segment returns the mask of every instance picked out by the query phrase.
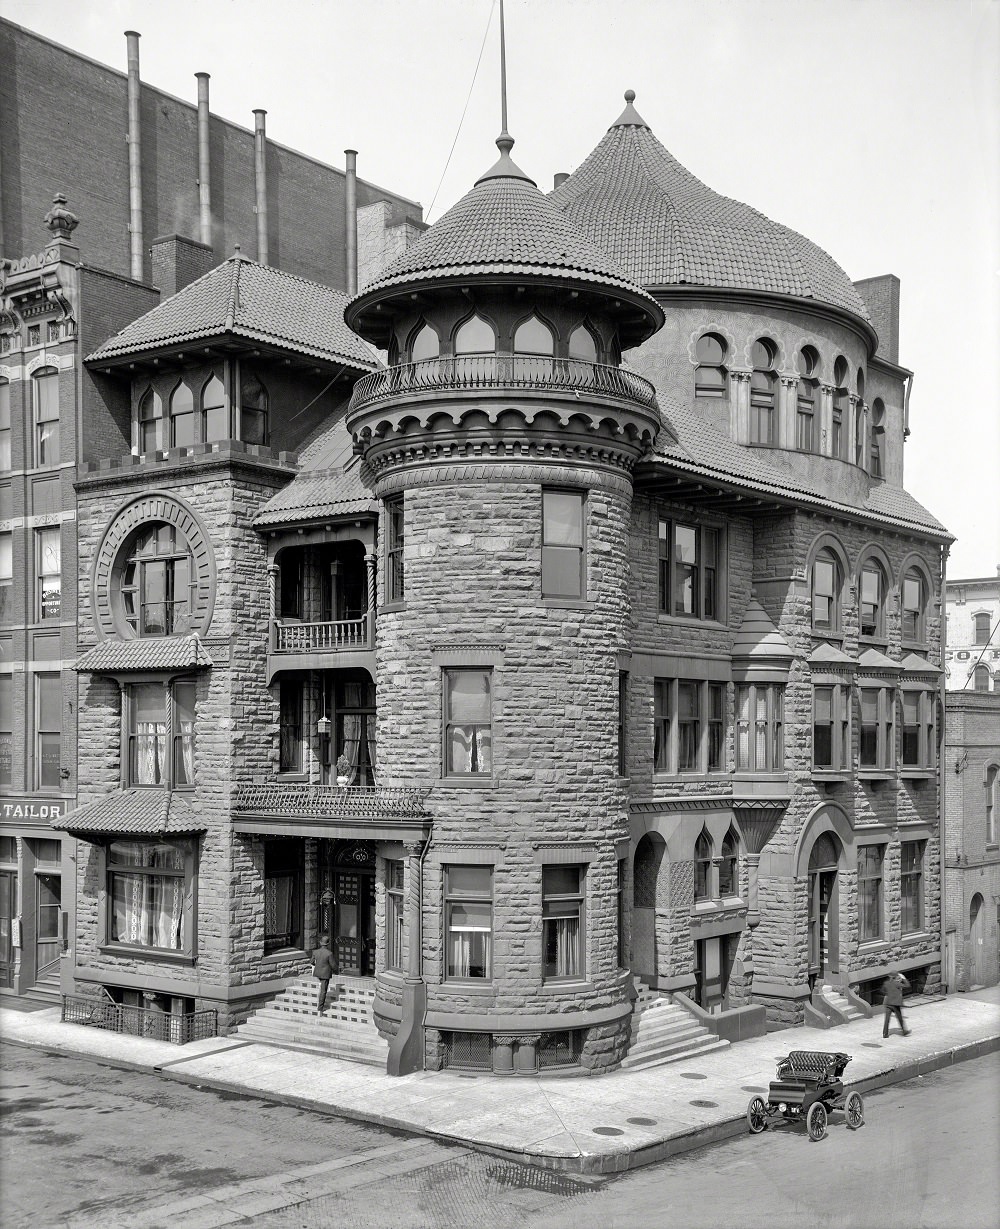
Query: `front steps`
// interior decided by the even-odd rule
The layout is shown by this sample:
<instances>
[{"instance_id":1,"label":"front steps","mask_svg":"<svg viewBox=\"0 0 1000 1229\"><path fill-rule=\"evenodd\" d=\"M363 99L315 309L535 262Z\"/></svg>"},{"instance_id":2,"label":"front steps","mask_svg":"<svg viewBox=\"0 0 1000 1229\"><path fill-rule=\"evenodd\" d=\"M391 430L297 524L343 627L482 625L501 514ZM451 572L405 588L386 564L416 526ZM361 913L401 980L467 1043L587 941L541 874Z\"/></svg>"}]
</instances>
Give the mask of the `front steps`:
<instances>
[{"instance_id":1,"label":"front steps","mask_svg":"<svg viewBox=\"0 0 1000 1229\"><path fill-rule=\"evenodd\" d=\"M865 1018L865 1013L853 1004L842 994L831 986L823 983L820 992L825 1001L844 1019L840 1022L845 1023L855 1019Z\"/></svg>"},{"instance_id":2,"label":"front steps","mask_svg":"<svg viewBox=\"0 0 1000 1229\"><path fill-rule=\"evenodd\" d=\"M854 1004L838 990L824 982L814 988L811 1001L805 1004L805 1023L812 1027L833 1028L857 1019L865 1018L867 1013Z\"/></svg>"},{"instance_id":3,"label":"front steps","mask_svg":"<svg viewBox=\"0 0 1000 1229\"><path fill-rule=\"evenodd\" d=\"M370 979L341 976L331 981L323 1016L317 1012L318 982L310 977L300 978L260 1009L234 1031L240 1039L319 1054L380 1067L385 1071L389 1048L388 1042L379 1036L373 1021L374 982Z\"/></svg>"},{"instance_id":4,"label":"front steps","mask_svg":"<svg viewBox=\"0 0 1000 1229\"><path fill-rule=\"evenodd\" d=\"M629 1050L622 1063L622 1069L636 1070L687 1059L730 1046L729 1041L718 1038L688 1011L636 979L637 997L632 1020Z\"/></svg>"},{"instance_id":5,"label":"front steps","mask_svg":"<svg viewBox=\"0 0 1000 1229\"><path fill-rule=\"evenodd\" d=\"M60 1006L62 1002L62 997L59 972L44 974L29 988L25 991L22 997L30 1001L50 1006Z\"/></svg>"}]
</instances>

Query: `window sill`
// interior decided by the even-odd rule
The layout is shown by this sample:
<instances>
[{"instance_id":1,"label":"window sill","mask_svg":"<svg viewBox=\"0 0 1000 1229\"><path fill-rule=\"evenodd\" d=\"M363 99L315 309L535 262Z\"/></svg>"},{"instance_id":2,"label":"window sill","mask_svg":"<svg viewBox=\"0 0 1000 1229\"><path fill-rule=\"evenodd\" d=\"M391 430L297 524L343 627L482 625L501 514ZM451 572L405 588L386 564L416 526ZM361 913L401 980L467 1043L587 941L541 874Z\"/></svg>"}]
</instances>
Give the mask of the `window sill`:
<instances>
[{"instance_id":1,"label":"window sill","mask_svg":"<svg viewBox=\"0 0 1000 1229\"><path fill-rule=\"evenodd\" d=\"M593 990L591 983L585 979L575 978L560 979L550 978L542 981L537 988L537 992L543 996L551 996L565 993L569 991L574 992L581 992Z\"/></svg>"},{"instance_id":2,"label":"window sill","mask_svg":"<svg viewBox=\"0 0 1000 1229\"><path fill-rule=\"evenodd\" d=\"M274 965L292 959L308 959L309 955L304 949L296 948L285 948L277 951L269 953L261 958L260 965L265 966Z\"/></svg>"},{"instance_id":3,"label":"window sill","mask_svg":"<svg viewBox=\"0 0 1000 1229\"><path fill-rule=\"evenodd\" d=\"M904 932L901 936L901 942L904 944L910 944L930 941L937 942L939 937L931 933L921 929L913 932Z\"/></svg>"},{"instance_id":4,"label":"window sill","mask_svg":"<svg viewBox=\"0 0 1000 1229\"><path fill-rule=\"evenodd\" d=\"M857 774L858 780L870 782L873 786L878 786L884 783L890 782L896 779L896 771L891 769L865 768L858 770Z\"/></svg>"},{"instance_id":5,"label":"window sill","mask_svg":"<svg viewBox=\"0 0 1000 1229\"><path fill-rule=\"evenodd\" d=\"M814 768L811 771L811 778L816 784L830 785L834 786L846 783L850 780L850 772L846 770Z\"/></svg>"},{"instance_id":6,"label":"window sill","mask_svg":"<svg viewBox=\"0 0 1000 1229\"><path fill-rule=\"evenodd\" d=\"M879 938L859 941L858 950L858 955L871 955L890 950L892 945L885 938Z\"/></svg>"},{"instance_id":7,"label":"window sill","mask_svg":"<svg viewBox=\"0 0 1000 1229\"><path fill-rule=\"evenodd\" d=\"M455 787L461 789L477 788L484 789L495 789L499 783L497 778L491 774L469 774L461 776L454 775L450 776L442 776L438 778L436 784L443 788Z\"/></svg>"},{"instance_id":8,"label":"window sill","mask_svg":"<svg viewBox=\"0 0 1000 1229\"><path fill-rule=\"evenodd\" d=\"M918 782L932 780L936 777L936 770L930 769L905 768L901 770L900 775L903 779Z\"/></svg>"},{"instance_id":9,"label":"window sill","mask_svg":"<svg viewBox=\"0 0 1000 1229\"><path fill-rule=\"evenodd\" d=\"M693 771L689 772L685 771L671 772L662 771L652 773L652 784L685 783L719 783L728 782L730 774L725 768L708 772Z\"/></svg>"},{"instance_id":10,"label":"window sill","mask_svg":"<svg viewBox=\"0 0 1000 1229\"><path fill-rule=\"evenodd\" d=\"M403 611L406 609L405 601L388 602L377 608L376 613L376 618L384 613L387 614Z\"/></svg>"},{"instance_id":11,"label":"window sill","mask_svg":"<svg viewBox=\"0 0 1000 1229\"><path fill-rule=\"evenodd\" d=\"M863 645L877 648L886 652L888 651L888 641L885 637L878 635L873 636L861 634L859 637L859 645Z\"/></svg>"},{"instance_id":12,"label":"window sill","mask_svg":"<svg viewBox=\"0 0 1000 1229\"><path fill-rule=\"evenodd\" d=\"M588 599L581 597L548 597L543 595L540 599L540 604L543 608L558 609L575 609L586 610L591 608L592 604Z\"/></svg>"},{"instance_id":13,"label":"window sill","mask_svg":"<svg viewBox=\"0 0 1000 1229\"><path fill-rule=\"evenodd\" d=\"M493 997L497 989L491 980L447 979L441 983L442 990L460 992L464 995L471 995L479 997Z\"/></svg>"},{"instance_id":14,"label":"window sill","mask_svg":"<svg viewBox=\"0 0 1000 1229\"><path fill-rule=\"evenodd\" d=\"M182 966L193 966L197 961L197 957L193 955L146 947L113 943L99 945L98 950L103 954L119 958L123 957L167 963Z\"/></svg>"},{"instance_id":15,"label":"window sill","mask_svg":"<svg viewBox=\"0 0 1000 1229\"><path fill-rule=\"evenodd\" d=\"M303 772L279 771L277 774L277 782L281 784L308 784L308 774Z\"/></svg>"},{"instance_id":16,"label":"window sill","mask_svg":"<svg viewBox=\"0 0 1000 1229\"><path fill-rule=\"evenodd\" d=\"M689 627L695 626L722 631L728 631L728 625L716 619L706 619L692 615L688 616L671 614L663 611L657 611L657 623L663 625L685 626Z\"/></svg>"}]
</instances>

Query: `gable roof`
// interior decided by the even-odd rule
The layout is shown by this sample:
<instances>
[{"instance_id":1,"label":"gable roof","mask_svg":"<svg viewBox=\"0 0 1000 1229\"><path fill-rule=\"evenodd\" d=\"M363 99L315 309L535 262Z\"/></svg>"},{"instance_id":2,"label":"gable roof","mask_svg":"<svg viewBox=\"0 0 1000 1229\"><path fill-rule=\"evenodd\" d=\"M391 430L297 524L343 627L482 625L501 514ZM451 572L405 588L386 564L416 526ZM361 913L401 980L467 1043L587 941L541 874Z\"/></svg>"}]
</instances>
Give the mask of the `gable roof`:
<instances>
[{"instance_id":1,"label":"gable roof","mask_svg":"<svg viewBox=\"0 0 1000 1229\"><path fill-rule=\"evenodd\" d=\"M763 292L814 300L841 309L871 325L865 302L847 275L827 253L800 234L772 220L749 205L718 194L701 182L666 150L633 106L634 92L627 91L625 109L584 162L548 197L579 229L610 254L632 279L647 288L683 285Z\"/></svg>"},{"instance_id":2,"label":"gable roof","mask_svg":"<svg viewBox=\"0 0 1000 1229\"><path fill-rule=\"evenodd\" d=\"M345 325L343 312L349 298L341 292L236 254L132 322L88 356L87 362L105 362L227 335L367 371L378 370L382 365L377 353Z\"/></svg>"}]
</instances>

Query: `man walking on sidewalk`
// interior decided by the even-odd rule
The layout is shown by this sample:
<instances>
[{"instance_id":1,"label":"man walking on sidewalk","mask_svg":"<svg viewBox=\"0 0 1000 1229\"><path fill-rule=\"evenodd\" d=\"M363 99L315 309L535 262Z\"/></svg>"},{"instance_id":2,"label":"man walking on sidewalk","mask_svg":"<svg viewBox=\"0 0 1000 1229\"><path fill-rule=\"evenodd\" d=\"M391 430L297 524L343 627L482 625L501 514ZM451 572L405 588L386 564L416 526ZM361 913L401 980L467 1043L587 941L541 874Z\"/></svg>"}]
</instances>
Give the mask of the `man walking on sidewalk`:
<instances>
[{"instance_id":1,"label":"man walking on sidewalk","mask_svg":"<svg viewBox=\"0 0 1000 1229\"><path fill-rule=\"evenodd\" d=\"M903 1018L902 1009L904 989L908 988L909 982L900 972L888 976L886 980L883 1003L884 1011L883 1038L888 1036L889 1025L891 1016L895 1014L898 1019L900 1028L904 1036L909 1035L910 1030L906 1028Z\"/></svg>"},{"instance_id":2,"label":"man walking on sidewalk","mask_svg":"<svg viewBox=\"0 0 1000 1229\"><path fill-rule=\"evenodd\" d=\"M318 1011L321 1015L324 1009L330 981L336 972L334 956L328 945L329 939L326 934L319 936L319 945L313 952L313 973L319 982L318 1003Z\"/></svg>"}]
</instances>

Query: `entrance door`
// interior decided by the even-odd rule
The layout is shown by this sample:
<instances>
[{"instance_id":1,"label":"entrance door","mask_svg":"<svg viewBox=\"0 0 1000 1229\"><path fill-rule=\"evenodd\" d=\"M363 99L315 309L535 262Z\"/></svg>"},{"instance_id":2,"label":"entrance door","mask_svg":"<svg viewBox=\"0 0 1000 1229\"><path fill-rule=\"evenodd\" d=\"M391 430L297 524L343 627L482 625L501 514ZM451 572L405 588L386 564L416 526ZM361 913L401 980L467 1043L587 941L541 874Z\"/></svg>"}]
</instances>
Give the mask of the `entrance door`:
<instances>
[{"instance_id":1,"label":"entrance door","mask_svg":"<svg viewBox=\"0 0 1000 1229\"><path fill-rule=\"evenodd\" d=\"M839 973L839 954L837 873L839 861L839 844L831 833L824 833L817 838L810 855L808 869L808 932L810 985L817 980L822 981L827 973Z\"/></svg>"},{"instance_id":2,"label":"entrance door","mask_svg":"<svg viewBox=\"0 0 1000 1229\"><path fill-rule=\"evenodd\" d=\"M337 957L339 972L352 976L374 976L376 940L375 913L375 867L374 846L367 842L339 842L328 845L324 878L326 887L320 899L322 926L330 921L332 945Z\"/></svg>"},{"instance_id":3,"label":"entrance door","mask_svg":"<svg viewBox=\"0 0 1000 1229\"><path fill-rule=\"evenodd\" d=\"M973 896L970 907L969 946L969 988L984 984L984 898L979 892Z\"/></svg>"},{"instance_id":4,"label":"entrance door","mask_svg":"<svg viewBox=\"0 0 1000 1229\"><path fill-rule=\"evenodd\" d=\"M13 986L14 962L13 933L13 923L15 915L17 894L17 872L8 870L0 872L0 986L8 988Z\"/></svg>"},{"instance_id":5,"label":"entrance door","mask_svg":"<svg viewBox=\"0 0 1000 1229\"><path fill-rule=\"evenodd\" d=\"M61 876L56 874L36 872L36 981L58 973L60 950L59 926L61 902Z\"/></svg>"}]
</instances>

